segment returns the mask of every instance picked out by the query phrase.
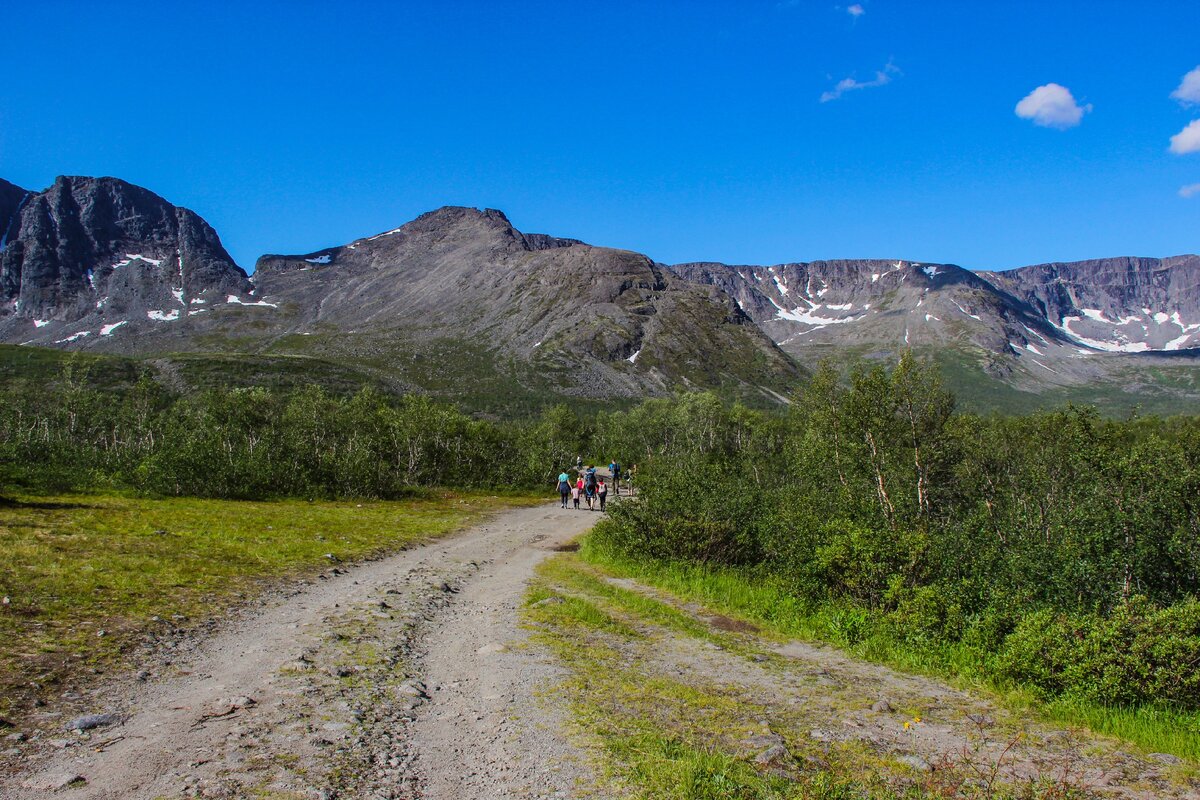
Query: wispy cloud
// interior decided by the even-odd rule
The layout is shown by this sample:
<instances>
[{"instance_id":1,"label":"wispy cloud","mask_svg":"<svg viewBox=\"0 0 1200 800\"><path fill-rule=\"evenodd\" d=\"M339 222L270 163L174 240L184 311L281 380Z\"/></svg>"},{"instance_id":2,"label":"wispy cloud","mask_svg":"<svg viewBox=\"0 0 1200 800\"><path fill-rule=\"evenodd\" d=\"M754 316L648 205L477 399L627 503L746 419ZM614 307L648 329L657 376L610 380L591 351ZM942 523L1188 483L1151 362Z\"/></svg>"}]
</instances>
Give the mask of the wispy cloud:
<instances>
[{"instance_id":1,"label":"wispy cloud","mask_svg":"<svg viewBox=\"0 0 1200 800\"><path fill-rule=\"evenodd\" d=\"M1185 105L1195 105L1200 104L1200 66L1197 66L1183 77L1180 84L1172 93L1170 97Z\"/></svg>"},{"instance_id":2,"label":"wispy cloud","mask_svg":"<svg viewBox=\"0 0 1200 800\"><path fill-rule=\"evenodd\" d=\"M824 103L838 99L848 92L864 89L884 86L891 82L894 75L899 75L902 71L889 61L884 68L876 72L873 79L865 81L859 81L850 76L838 82L833 89L825 91L820 97L820 102Z\"/></svg>"},{"instance_id":3,"label":"wispy cloud","mask_svg":"<svg viewBox=\"0 0 1200 800\"><path fill-rule=\"evenodd\" d=\"M1179 196L1185 199L1200 195L1200 183L1193 183L1195 184L1186 185L1180 188L1178 192Z\"/></svg>"},{"instance_id":4,"label":"wispy cloud","mask_svg":"<svg viewBox=\"0 0 1200 800\"><path fill-rule=\"evenodd\" d=\"M847 13L856 18L863 16L866 12L864 7L858 2L847 7Z\"/></svg>"},{"instance_id":5,"label":"wispy cloud","mask_svg":"<svg viewBox=\"0 0 1200 800\"><path fill-rule=\"evenodd\" d=\"M1033 121L1035 125L1063 130L1079 125L1084 114L1092 111L1092 104L1079 106L1069 89L1056 83L1049 83L1036 88L1020 101L1015 108L1015 113L1019 117Z\"/></svg>"},{"instance_id":6,"label":"wispy cloud","mask_svg":"<svg viewBox=\"0 0 1200 800\"><path fill-rule=\"evenodd\" d=\"M1200 151L1200 120L1194 120L1177 134L1170 138L1170 152L1181 155Z\"/></svg>"}]
</instances>

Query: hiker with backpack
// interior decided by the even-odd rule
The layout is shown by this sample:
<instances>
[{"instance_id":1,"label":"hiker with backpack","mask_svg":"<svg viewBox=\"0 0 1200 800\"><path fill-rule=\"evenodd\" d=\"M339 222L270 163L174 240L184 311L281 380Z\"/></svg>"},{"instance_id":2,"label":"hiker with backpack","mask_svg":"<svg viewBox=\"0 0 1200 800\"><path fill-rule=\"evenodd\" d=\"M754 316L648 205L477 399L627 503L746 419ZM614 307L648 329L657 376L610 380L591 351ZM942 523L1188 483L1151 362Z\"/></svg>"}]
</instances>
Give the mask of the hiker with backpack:
<instances>
[{"instance_id":1,"label":"hiker with backpack","mask_svg":"<svg viewBox=\"0 0 1200 800\"><path fill-rule=\"evenodd\" d=\"M566 509L568 498L571 492L571 488L569 476L566 472L562 472L558 477L558 489L561 501L561 508Z\"/></svg>"},{"instance_id":2,"label":"hiker with backpack","mask_svg":"<svg viewBox=\"0 0 1200 800\"><path fill-rule=\"evenodd\" d=\"M595 498L597 487L597 476L595 467L589 465L585 472L585 490L589 509L593 508L593 502Z\"/></svg>"},{"instance_id":3,"label":"hiker with backpack","mask_svg":"<svg viewBox=\"0 0 1200 800\"><path fill-rule=\"evenodd\" d=\"M599 508L602 513L606 511L606 498L608 489L604 480L600 478L597 488L597 494L599 501Z\"/></svg>"},{"instance_id":4,"label":"hiker with backpack","mask_svg":"<svg viewBox=\"0 0 1200 800\"><path fill-rule=\"evenodd\" d=\"M613 461L610 465L611 479L615 495L619 497L620 493L621 466L619 462Z\"/></svg>"},{"instance_id":5,"label":"hiker with backpack","mask_svg":"<svg viewBox=\"0 0 1200 800\"><path fill-rule=\"evenodd\" d=\"M573 508L577 511L580 507L580 497L583 492L583 480L581 476L575 485L571 486L571 494L573 502Z\"/></svg>"}]
</instances>

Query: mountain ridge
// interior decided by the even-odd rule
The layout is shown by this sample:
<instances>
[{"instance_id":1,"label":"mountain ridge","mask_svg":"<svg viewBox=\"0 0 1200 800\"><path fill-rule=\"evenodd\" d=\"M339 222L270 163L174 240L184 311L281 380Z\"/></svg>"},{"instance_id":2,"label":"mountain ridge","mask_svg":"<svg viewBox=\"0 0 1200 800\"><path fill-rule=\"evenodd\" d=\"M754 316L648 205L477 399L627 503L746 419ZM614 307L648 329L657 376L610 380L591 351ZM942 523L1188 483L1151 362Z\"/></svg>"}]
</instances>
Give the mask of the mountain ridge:
<instances>
[{"instance_id":1,"label":"mountain ridge","mask_svg":"<svg viewBox=\"0 0 1200 800\"><path fill-rule=\"evenodd\" d=\"M724 386L738 394L781 403L807 369L828 356L885 357L907 347L955 357L969 370L1029 392L1121 380L1138 390L1140 379L1115 378L1172 353L1177 364L1190 364L1200 348L1200 256L1127 257L1041 264L1005 271L971 271L956 265L883 259L835 259L762 266L700 262L666 265L637 252L517 229L501 210L445 205L392 229L306 254L263 254L250 277L226 252L215 231L197 215L119 178L61 177L40 193L0 181L0 341L140 356L207 352L305 358L357 365L417 390L439 384L444 393L489 374L522 391L574 397L633 397ZM1180 392L1192 397L1197 381L1189 373Z\"/></svg>"}]
</instances>

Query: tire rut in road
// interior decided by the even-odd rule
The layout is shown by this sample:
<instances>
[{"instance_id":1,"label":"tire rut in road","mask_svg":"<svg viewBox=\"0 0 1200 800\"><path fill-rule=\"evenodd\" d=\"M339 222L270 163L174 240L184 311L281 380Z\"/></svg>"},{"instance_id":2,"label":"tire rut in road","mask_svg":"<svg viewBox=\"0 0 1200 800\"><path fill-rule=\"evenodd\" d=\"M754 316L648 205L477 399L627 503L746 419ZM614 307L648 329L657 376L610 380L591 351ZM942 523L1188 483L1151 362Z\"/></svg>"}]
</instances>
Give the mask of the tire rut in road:
<instances>
[{"instance_id":1,"label":"tire rut in road","mask_svg":"<svg viewBox=\"0 0 1200 800\"><path fill-rule=\"evenodd\" d=\"M534 696L541 662L511 642L520 638L515 612L532 567L551 550L590 527L595 516L539 507L507 512L453 537L324 577L299 591L281 591L277 600L198 642L185 659L165 658L155 671L160 676L141 684L128 677L104 686L102 707L120 714L120 724L79 734L37 735L19 749L23 768L0 782L0 795L15 800L44 797L56 786L70 784L67 795L74 798L236 797L251 793L282 797L451 797L456 775L465 774L489 796L526 796L523 787L566 786L574 776L556 782L537 778L547 756L570 761L571 750L554 727L534 724L540 713ZM516 748L511 718L532 715ZM49 709L42 718L46 731L62 724ZM496 660L476 651L493 642ZM470 715L483 725L460 725Z\"/></svg>"}]
</instances>

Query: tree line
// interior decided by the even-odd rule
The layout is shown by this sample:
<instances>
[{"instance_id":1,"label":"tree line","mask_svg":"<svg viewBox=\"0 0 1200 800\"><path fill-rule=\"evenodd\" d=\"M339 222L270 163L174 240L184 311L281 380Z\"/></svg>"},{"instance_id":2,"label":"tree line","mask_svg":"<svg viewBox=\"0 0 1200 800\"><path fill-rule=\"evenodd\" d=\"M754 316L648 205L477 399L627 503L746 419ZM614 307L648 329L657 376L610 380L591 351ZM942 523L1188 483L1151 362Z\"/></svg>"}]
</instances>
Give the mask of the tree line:
<instances>
[{"instance_id":1,"label":"tree line","mask_svg":"<svg viewBox=\"0 0 1200 800\"><path fill-rule=\"evenodd\" d=\"M300 390L232 389L177 396L147 377L122 389L99 389L68 366L58 380L42 386L12 381L0 391L0 487L50 490L125 489L151 494L254 499L284 496L396 498L428 486L553 491L555 476L582 455L587 462L638 464L639 501L616 506L593 537L597 545L628 557L705 564L776 582L806 605L839 608L840 633L849 645L875 632L977 658L979 668L1052 693L1073 693L1106 703L1170 702L1200 709L1200 420L1194 417L1103 420L1093 409L1073 407L1016 418L958 413L934 366L906 354L895 365L859 364L845 380L830 366L818 371L783 413L752 410L703 393L648 400L626 411L582 415L560 404L524 420L480 420L416 394L396 400L368 389L344 398L311 386Z\"/></svg>"},{"instance_id":2,"label":"tree line","mask_svg":"<svg viewBox=\"0 0 1200 800\"><path fill-rule=\"evenodd\" d=\"M596 544L626 557L707 564L777 583L810 610L831 613L839 639L850 646L871 636L898 640L972 672L1106 704L1170 703L1190 710L1200 707L1200 420L1195 417L1104 420L1090 408L1072 407L1020 417L959 414L935 367L908 355L892 366L860 364L845 382L831 366L823 367L782 417L728 408L701 394L666 403L655 400L627 413L621 434L642 447L639 503L619 505L594 536Z\"/></svg>"}]
</instances>

